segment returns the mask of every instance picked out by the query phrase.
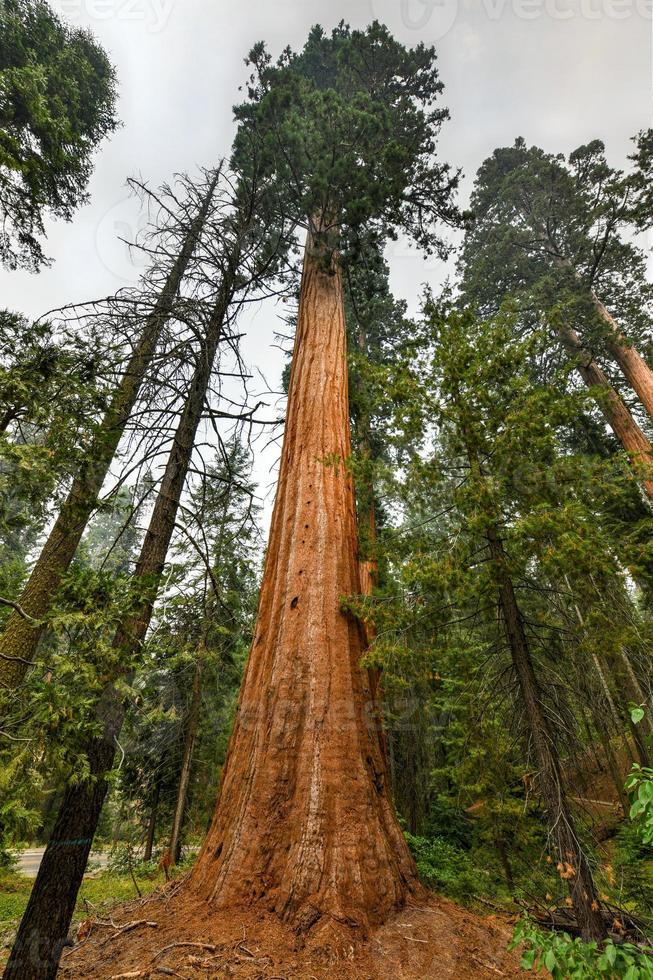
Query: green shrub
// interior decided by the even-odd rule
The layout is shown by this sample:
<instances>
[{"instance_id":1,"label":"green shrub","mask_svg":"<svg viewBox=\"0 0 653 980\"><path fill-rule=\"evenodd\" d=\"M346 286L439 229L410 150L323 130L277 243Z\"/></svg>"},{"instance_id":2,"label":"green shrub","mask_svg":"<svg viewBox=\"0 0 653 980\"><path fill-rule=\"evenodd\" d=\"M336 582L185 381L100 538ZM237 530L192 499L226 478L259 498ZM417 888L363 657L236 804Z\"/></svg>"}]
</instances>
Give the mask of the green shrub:
<instances>
[{"instance_id":1,"label":"green shrub","mask_svg":"<svg viewBox=\"0 0 653 980\"><path fill-rule=\"evenodd\" d=\"M629 813L630 819L636 822L643 843L647 845L653 844L653 770L634 763L632 769L626 781L625 787L631 799L631 805Z\"/></svg>"},{"instance_id":2,"label":"green shrub","mask_svg":"<svg viewBox=\"0 0 653 980\"><path fill-rule=\"evenodd\" d=\"M156 860L146 862L142 860L134 846L129 842L117 842L112 846L107 863L107 870L110 875L117 876L129 875L133 872L140 878L151 878L156 876L158 872L158 864Z\"/></svg>"},{"instance_id":3,"label":"green shrub","mask_svg":"<svg viewBox=\"0 0 653 980\"><path fill-rule=\"evenodd\" d=\"M487 883L484 879L484 872L475 868L468 854L450 842L439 837L429 838L415 837L406 832L406 838L414 857L421 880L429 887L457 900L468 900L476 893L484 891Z\"/></svg>"},{"instance_id":4,"label":"green shrub","mask_svg":"<svg viewBox=\"0 0 653 980\"><path fill-rule=\"evenodd\" d=\"M596 942L586 943L579 939L573 939L566 933L556 933L539 930L527 917L517 923L510 946L511 950L521 945L524 949L521 959L521 969L537 971L549 970L554 980L592 980L621 978L625 980L653 980L653 950L645 949L626 943L618 945L609 940L601 949Z\"/></svg>"}]
</instances>

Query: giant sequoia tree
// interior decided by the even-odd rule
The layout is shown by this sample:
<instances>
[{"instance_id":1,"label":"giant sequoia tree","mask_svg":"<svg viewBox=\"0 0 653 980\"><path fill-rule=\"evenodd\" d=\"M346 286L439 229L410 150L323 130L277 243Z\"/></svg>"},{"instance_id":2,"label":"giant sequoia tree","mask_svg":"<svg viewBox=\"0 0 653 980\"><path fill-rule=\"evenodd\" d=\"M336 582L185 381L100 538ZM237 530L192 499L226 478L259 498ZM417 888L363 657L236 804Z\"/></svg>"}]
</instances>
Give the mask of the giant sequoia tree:
<instances>
[{"instance_id":1,"label":"giant sequoia tree","mask_svg":"<svg viewBox=\"0 0 653 980\"><path fill-rule=\"evenodd\" d=\"M348 461L351 454L342 266L356 251L362 229L382 237L402 226L427 248L442 247L433 234L433 219L454 217L450 197L455 180L434 158L435 138L446 111L433 105L441 89L432 51L421 46L409 51L397 44L379 24L361 33L340 24L329 37L315 27L301 55L286 52L274 66L260 45L252 54L255 70L247 101L236 110L241 126L234 152L245 159L251 139L258 139L272 172L289 193L297 221L308 228L280 474L254 638L241 694L214 821L190 881L190 887L217 907L261 903L302 932L339 923L360 930L382 920L417 887L416 873L392 807L384 758L373 718L368 677L359 665L365 644L360 625L340 609L340 597L360 591L354 497Z\"/></svg>"},{"instance_id":2,"label":"giant sequoia tree","mask_svg":"<svg viewBox=\"0 0 653 980\"><path fill-rule=\"evenodd\" d=\"M70 220L76 208L87 200L86 187L92 171L92 154L100 142L117 127L115 72L105 53L88 32L70 28L57 17L45 0L5 0L0 7L0 218L0 260L11 268L22 265L36 270L46 261L40 241L44 233L43 222L47 214Z\"/></svg>"}]
</instances>

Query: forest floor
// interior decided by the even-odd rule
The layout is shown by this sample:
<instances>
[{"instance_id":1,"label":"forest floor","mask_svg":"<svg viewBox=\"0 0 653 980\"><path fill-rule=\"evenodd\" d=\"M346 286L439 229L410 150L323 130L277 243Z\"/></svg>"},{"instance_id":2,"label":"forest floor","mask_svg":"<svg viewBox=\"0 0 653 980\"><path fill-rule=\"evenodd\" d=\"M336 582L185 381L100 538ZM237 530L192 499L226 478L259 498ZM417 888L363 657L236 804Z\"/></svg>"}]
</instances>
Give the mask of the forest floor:
<instances>
[{"instance_id":1,"label":"forest floor","mask_svg":"<svg viewBox=\"0 0 653 980\"><path fill-rule=\"evenodd\" d=\"M178 882L145 899L123 905L112 914L110 925L83 925L79 945L64 954L60 975L64 980L160 980L165 976L191 979L232 977L247 980L398 980L479 980L533 976L520 971L518 954L507 950L512 930L507 916L481 917L437 896L423 905L404 909L367 939L354 944L335 931L333 936L303 943L273 915L262 913L213 914L205 903L177 894Z\"/></svg>"}]
</instances>

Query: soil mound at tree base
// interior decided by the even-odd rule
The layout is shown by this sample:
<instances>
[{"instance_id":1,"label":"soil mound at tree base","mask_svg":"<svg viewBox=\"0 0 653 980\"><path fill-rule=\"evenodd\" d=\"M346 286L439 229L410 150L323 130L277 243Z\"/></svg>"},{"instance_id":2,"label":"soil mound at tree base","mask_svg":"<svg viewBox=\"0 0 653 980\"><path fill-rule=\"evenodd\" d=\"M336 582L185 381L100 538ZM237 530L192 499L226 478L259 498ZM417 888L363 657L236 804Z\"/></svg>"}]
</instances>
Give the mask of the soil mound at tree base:
<instances>
[{"instance_id":1,"label":"soil mound at tree base","mask_svg":"<svg viewBox=\"0 0 653 980\"><path fill-rule=\"evenodd\" d=\"M271 914L245 911L212 912L209 906L184 894L162 895L123 907L112 922L92 925L90 934L63 956L60 974L62 980L110 980L158 980L165 976L186 978L231 977L252 980L436 980L466 980L486 978L530 976L519 969L519 956L506 950L512 929L505 919L494 916L483 918L437 897L422 906L405 908L364 940L353 938L347 928L335 922L302 939Z\"/></svg>"}]
</instances>

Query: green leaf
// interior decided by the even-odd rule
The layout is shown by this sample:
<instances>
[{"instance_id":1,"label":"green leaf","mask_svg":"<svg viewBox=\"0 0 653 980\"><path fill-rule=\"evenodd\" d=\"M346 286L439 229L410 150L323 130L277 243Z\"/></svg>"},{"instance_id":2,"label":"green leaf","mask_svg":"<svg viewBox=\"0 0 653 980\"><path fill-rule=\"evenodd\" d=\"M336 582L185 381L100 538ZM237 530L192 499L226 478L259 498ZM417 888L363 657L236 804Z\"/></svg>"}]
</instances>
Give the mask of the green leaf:
<instances>
[{"instance_id":1,"label":"green leaf","mask_svg":"<svg viewBox=\"0 0 653 980\"><path fill-rule=\"evenodd\" d=\"M636 706L631 711L631 719L634 724L638 724L644 717L645 712L643 708Z\"/></svg>"},{"instance_id":2,"label":"green leaf","mask_svg":"<svg viewBox=\"0 0 653 980\"><path fill-rule=\"evenodd\" d=\"M536 958L537 952L535 949L531 949L524 952L521 958L521 968L528 970L532 969Z\"/></svg>"}]
</instances>

